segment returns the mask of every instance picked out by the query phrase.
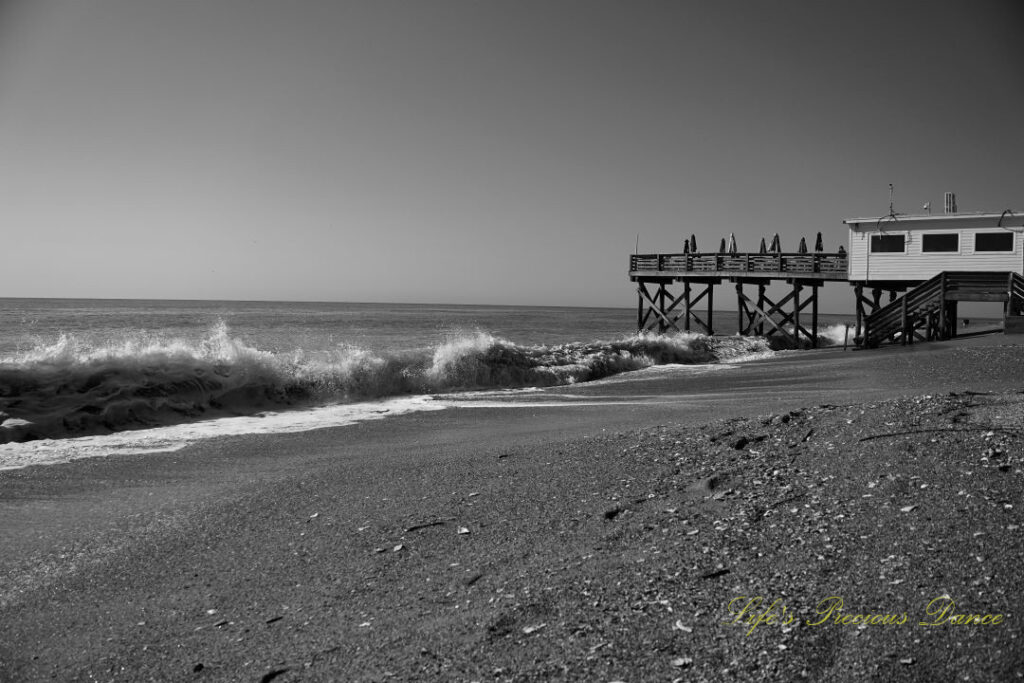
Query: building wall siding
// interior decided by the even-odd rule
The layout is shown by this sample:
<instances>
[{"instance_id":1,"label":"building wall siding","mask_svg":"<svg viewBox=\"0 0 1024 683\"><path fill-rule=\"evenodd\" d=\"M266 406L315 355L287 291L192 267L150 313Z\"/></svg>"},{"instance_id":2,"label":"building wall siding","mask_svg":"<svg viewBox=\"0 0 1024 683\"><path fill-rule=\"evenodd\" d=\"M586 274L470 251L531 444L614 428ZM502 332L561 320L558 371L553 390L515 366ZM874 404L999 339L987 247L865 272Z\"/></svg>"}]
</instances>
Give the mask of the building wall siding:
<instances>
[{"instance_id":1,"label":"building wall siding","mask_svg":"<svg viewBox=\"0 0 1024 683\"><path fill-rule=\"evenodd\" d=\"M890 226L883 231L873 230L850 230L849 256L849 276L851 280L926 280L943 271L1013 271L1024 274L1024 235L1014 231L1014 248L1012 252L974 252L974 233L1003 231L999 228L929 228L897 230ZM959 253L949 252L922 252L922 235L928 233L946 233L956 232L960 235ZM906 253L869 253L871 234L902 234L906 236Z\"/></svg>"}]
</instances>

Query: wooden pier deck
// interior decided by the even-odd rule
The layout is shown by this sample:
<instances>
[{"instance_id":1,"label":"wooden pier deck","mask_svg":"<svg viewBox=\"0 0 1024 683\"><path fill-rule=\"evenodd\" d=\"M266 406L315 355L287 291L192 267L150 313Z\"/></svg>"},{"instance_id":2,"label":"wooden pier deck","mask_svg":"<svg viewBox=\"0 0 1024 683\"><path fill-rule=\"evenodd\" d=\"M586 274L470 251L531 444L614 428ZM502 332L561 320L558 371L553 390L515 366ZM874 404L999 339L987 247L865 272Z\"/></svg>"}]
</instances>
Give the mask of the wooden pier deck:
<instances>
[{"instance_id":1,"label":"wooden pier deck","mask_svg":"<svg viewBox=\"0 0 1024 683\"><path fill-rule=\"evenodd\" d=\"M817 345L818 310L818 288L828 281L848 282L848 256L844 253L805 252L791 253L708 253L693 252L668 254L634 254L630 256L629 278L637 284L638 297L637 330L690 331L693 324L708 334L715 334L713 315L714 287L727 280L735 284L737 295L737 334L780 335L794 345L800 345L802 337L812 345ZM773 281L787 283L791 288L789 293L777 302L766 297L766 289ZM800 314L809 306L811 310L810 327L805 326ZM749 297L744 291L745 284L757 286L756 298ZM673 295L669 288L681 283L683 290ZM696 305L706 302L706 313L697 311Z\"/></svg>"},{"instance_id":2,"label":"wooden pier deck","mask_svg":"<svg viewBox=\"0 0 1024 683\"><path fill-rule=\"evenodd\" d=\"M630 257L630 278L634 281L653 277L688 278L695 277L714 277L734 279L756 279L787 280L795 278L813 280L848 281L848 256L844 253L815 253L738 253L734 254L718 253L635 254Z\"/></svg>"}]
</instances>

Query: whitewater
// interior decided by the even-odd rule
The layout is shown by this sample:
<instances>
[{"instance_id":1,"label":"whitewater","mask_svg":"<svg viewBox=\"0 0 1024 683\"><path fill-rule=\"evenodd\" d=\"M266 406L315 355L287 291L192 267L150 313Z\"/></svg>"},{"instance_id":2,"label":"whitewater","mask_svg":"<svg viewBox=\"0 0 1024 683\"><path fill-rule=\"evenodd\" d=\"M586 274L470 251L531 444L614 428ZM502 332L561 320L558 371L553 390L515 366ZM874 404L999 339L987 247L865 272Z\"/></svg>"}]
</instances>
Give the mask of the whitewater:
<instances>
[{"instance_id":1,"label":"whitewater","mask_svg":"<svg viewBox=\"0 0 1024 683\"><path fill-rule=\"evenodd\" d=\"M40 302L21 302L22 331L0 341L0 469L100 455L174 450L199 439L238 434L295 431L343 425L417 411L442 409L462 393L529 391L617 377L648 368L733 363L775 354L764 338L691 334L629 334L628 312L617 309L541 309L494 307L406 307L404 320L361 305L162 302L68 302L40 311ZM841 343L844 325L835 324L821 331ZM585 342L572 338L580 333L607 334Z\"/></svg>"}]
</instances>

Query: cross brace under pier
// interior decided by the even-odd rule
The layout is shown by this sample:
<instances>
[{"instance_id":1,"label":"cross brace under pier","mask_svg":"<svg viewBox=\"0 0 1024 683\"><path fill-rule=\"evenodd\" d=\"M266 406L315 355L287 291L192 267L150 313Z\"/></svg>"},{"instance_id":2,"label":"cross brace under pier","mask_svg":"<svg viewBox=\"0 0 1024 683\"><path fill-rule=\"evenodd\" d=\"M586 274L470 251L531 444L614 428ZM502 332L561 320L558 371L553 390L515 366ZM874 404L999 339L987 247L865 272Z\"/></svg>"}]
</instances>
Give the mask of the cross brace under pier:
<instances>
[{"instance_id":1,"label":"cross brace under pier","mask_svg":"<svg viewBox=\"0 0 1024 683\"><path fill-rule=\"evenodd\" d=\"M813 346L817 346L818 308L818 291L822 284L822 280L789 279L790 291L778 301L773 301L767 294L767 288L772 279L734 278L737 295L738 334L781 337L791 346L801 346L805 341ZM638 295L637 326L638 331L681 332L697 331L714 335L713 310L715 285L722 284L722 278L688 278L680 280L666 276L665 278L636 278ZM756 300L747 295L743 289L747 285L757 286Z\"/></svg>"},{"instance_id":2,"label":"cross brace under pier","mask_svg":"<svg viewBox=\"0 0 1024 683\"><path fill-rule=\"evenodd\" d=\"M808 340L811 346L817 346L818 310L818 292L821 282L817 280L804 281L795 279L788 282L791 286L790 292L777 301L772 301L765 293L770 280L757 280L746 279L735 281L738 301L738 334L781 337L793 346L799 346L802 338ZM752 299L745 294L744 285L752 284L757 287L757 300ZM805 325L807 318L801 318L801 313L810 305L810 330Z\"/></svg>"},{"instance_id":3,"label":"cross brace under pier","mask_svg":"<svg viewBox=\"0 0 1024 683\"><path fill-rule=\"evenodd\" d=\"M721 278L710 278L698 280L688 279L681 281L682 291L674 296L669 290L669 286L676 283L673 278L651 278L637 281L638 289L638 300L637 327L638 331L656 331L662 333L672 331L692 332L695 326L702 332L709 335L714 334L713 315L714 285L720 284ZM704 319L697 313L696 306L706 300L706 313ZM653 289L653 293L648 288L649 284Z\"/></svg>"}]
</instances>

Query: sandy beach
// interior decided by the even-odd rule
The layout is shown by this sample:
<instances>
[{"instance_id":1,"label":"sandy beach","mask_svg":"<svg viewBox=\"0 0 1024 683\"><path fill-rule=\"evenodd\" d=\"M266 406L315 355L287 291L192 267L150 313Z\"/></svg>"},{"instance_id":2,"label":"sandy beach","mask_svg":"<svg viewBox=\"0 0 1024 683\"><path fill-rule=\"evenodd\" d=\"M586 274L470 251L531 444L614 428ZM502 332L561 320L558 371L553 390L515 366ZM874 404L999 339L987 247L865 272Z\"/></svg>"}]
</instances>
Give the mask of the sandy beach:
<instances>
[{"instance_id":1,"label":"sandy beach","mask_svg":"<svg viewBox=\"0 0 1024 683\"><path fill-rule=\"evenodd\" d=\"M419 681L1015 680L1024 676L1021 582L1024 398L1024 367L1018 338L992 335L902 348L797 352L680 379L669 373L547 390L527 399L493 400L344 427L296 434L212 439L174 453L103 458L0 472L0 576L0 680Z\"/></svg>"}]
</instances>

